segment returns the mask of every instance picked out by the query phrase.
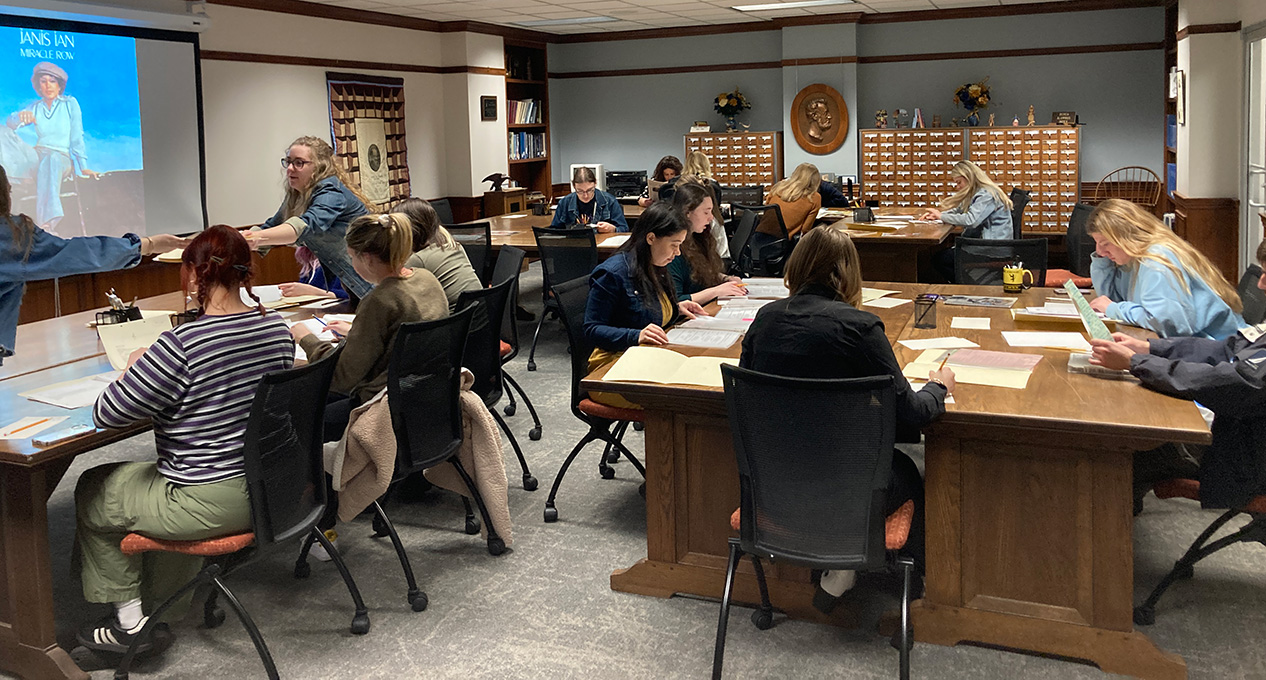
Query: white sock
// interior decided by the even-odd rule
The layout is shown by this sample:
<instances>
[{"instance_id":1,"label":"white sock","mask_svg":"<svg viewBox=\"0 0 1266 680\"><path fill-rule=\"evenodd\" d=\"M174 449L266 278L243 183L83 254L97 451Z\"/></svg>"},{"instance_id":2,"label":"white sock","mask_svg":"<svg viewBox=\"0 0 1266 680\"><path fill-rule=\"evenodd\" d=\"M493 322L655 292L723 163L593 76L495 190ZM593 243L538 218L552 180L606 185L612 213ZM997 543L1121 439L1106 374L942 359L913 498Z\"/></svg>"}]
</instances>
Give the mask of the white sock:
<instances>
[{"instance_id":1,"label":"white sock","mask_svg":"<svg viewBox=\"0 0 1266 680\"><path fill-rule=\"evenodd\" d=\"M130 631L140 625L143 618L142 601L139 597L129 601L120 603L115 603L117 619L121 629L125 631Z\"/></svg>"},{"instance_id":2,"label":"white sock","mask_svg":"<svg viewBox=\"0 0 1266 680\"><path fill-rule=\"evenodd\" d=\"M832 570L823 573L820 582L822 589L833 596L838 597L853 587L855 583L855 571L849 570Z\"/></svg>"}]
</instances>

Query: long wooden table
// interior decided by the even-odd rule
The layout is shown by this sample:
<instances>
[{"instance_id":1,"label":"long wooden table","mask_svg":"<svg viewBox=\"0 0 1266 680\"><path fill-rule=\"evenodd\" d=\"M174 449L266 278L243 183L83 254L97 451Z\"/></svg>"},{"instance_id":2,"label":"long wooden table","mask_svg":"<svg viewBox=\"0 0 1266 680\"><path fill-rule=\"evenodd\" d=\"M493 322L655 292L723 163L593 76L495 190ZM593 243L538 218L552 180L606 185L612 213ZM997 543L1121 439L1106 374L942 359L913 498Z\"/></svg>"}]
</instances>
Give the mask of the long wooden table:
<instances>
[{"instance_id":1,"label":"long wooden table","mask_svg":"<svg viewBox=\"0 0 1266 680\"><path fill-rule=\"evenodd\" d=\"M874 281L911 282L937 280L931 257L938 250L955 227L939 222L925 222L877 220L873 223L858 223L847 217L840 219L827 217L822 220L837 228L846 230L858 250L863 278ZM876 215L894 215L913 214L910 208L879 207L873 209ZM901 227L892 231L876 231L877 226L892 225L894 221Z\"/></svg>"},{"instance_id":2,"label":"long wooden table","mask_svg":"<svg viewBox=\"0 0 1266 680\"><path fill-rule=\"evenodd\" d=\"M89 679L56 642L47 510L48 499L76 456L150 429L148 423L138 423L122 429L106 429L50 447L35 446L30 439L0 440L0 645L0 669L27 679ZM93 329L86 327L96 314L92 311L19 326L15 353L0 369L0 426L24 417L69 416L50 432L79 424L92 425L91 408L68 410L18 397L22 392L65 381L91 376L113 370ZM183 293L172 293L141 300L137 307L149 310L183 310ZM293 310L301 313L296 318L312 315L308 310Z\"/></svg>"},{"instance_id":3,"label":"long wooden table","mask_svg":"<svg viewBox=\"0 0 1266 680\"><path fill-rule=\"evenodd\" d=\"M938 305L938 329L913 329L910 304L887 310L865 306L883 319L889 340L958 335L986 348L1043 355L1024 391L960 384L945 416L926 430L927 589L915 606L915 636L919 641L950 645L968 641L1092 661L1107 671L1152 678L1184 678L1187 670L1181 657L1161 651L1132 624L1132 454L1170 441L1208 443L1209 431L1193 404L1161 395L1130 382L1066 372L1067 352L1006 346L1000 330L1069 330L1067 325L1014 322L1008 310ZM739 502L738 477L723 395L721 389L603 381L601 369L581 382L584 389L620 393L646 408L647 557L610 575L613 590L665 597L680 593L719 598L724 581L730 515ZM848 611L825 616L810 606L814 587L807 569L778 564L766 570L773 604L793 617L832 623L849 623ZM874 283L908 298L919 292L999 294L998 288ZM745 562L733 585L737 601L759 602L754 574ZM991 331L950 330L952 316L990 316ZM1049 290L1029 290L1015 306L1039 305ZM739 344L719 352L673 347L682 353L739 356ZM904 365L918 353L896 346L897 357Z\"/></svg>"},{"instance_id":4,"label":"long wooden table","mask_svg":"<svg viewBox=\"0 0 1266 680\"><path fill-rule=\"evenodd\" d=\"M465 225L488 222L492 233L492 249L497 252L503 244L523 249L529 258L539 258L539 251L532 229L550 227L553 217L552 213L538 216L526 211L480 219L465 223ZM600 252L613 253L618 245L603 245L606 241L619 236L627 236L627 234L611 233L597 233L596 238ZM641 215L643 208L636 204L622 204L626 218L632 220Z\"/></svg>"}]
</instances>

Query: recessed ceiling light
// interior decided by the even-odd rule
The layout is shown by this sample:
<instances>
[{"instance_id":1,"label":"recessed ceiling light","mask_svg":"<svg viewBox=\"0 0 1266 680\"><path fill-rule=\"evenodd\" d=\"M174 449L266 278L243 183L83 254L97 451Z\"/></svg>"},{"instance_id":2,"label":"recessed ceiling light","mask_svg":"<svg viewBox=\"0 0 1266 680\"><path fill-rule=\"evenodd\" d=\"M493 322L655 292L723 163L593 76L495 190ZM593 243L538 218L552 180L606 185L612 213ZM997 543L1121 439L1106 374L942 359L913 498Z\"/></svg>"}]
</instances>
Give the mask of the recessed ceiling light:
<instances>
[{"instance_id":1,"label":"recessed ceiling light","mask_svg":"<svg viewBox=\"0 0 1266 680\"><path fill-rule=\"evenodd\" d=\"M619 21L617 18L605 16L593 16L589 17L580 17L560 19L548 19L527 21L513 22L516 25L527 27L534 27L587 24L601 23Z\"/></svg>"},{"instance_id":2,"label":"recessed ceiling light","mask_svg":"<svg viewBox=\"0 0 1266 680\"><path fill-rule=\"evenodd\" d=\"M747 5L731 6L731 9L747 12L750 12L802 8L833 5L852 4L854 0L803 0L790 2Z\"/></svg>"}]
</instances>

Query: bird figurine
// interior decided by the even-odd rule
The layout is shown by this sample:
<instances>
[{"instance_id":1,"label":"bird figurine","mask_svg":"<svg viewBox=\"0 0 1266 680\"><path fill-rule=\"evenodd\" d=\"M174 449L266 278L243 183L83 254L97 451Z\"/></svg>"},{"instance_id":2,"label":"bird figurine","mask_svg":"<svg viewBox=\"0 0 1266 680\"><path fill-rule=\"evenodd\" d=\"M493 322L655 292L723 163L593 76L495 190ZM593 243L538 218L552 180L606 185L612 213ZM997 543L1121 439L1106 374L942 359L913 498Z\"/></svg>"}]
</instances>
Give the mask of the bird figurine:
<instances>
[{"instance_id":1,"label":"bird figurine","mask_svg":"<svg viewBox=\"0 0 1266 680\"><path fill-rule=\"evenodd\" d=\"M494 173L482 179L481 182L490 182L491 186L489 191L502 191L502 186L509 178L508 176L502 173Z\"/></svg>"}]
</instances>

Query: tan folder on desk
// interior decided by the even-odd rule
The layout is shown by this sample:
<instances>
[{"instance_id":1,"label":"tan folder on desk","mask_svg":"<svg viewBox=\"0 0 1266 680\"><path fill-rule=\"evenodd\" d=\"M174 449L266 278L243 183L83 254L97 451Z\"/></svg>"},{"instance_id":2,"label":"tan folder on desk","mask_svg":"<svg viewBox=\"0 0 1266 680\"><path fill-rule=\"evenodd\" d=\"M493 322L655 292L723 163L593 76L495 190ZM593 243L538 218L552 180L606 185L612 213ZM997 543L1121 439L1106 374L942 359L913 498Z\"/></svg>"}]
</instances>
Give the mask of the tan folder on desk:
<instances>
[{"instance_id":1,"label":"tan folder on desk","mask_svg":"<svg viewBox=\"0 0 1266 680\"><path fill-rule=\"evenodd\" d=\"M602 379L613 381L648 382L663 384L679 384L718 387L722 386L720 368L722 364L737 365L738 359L704 356L689 357L667 349L652 347L635 346L628 349L607 372Z\"/></svg>"}]
</instances>

